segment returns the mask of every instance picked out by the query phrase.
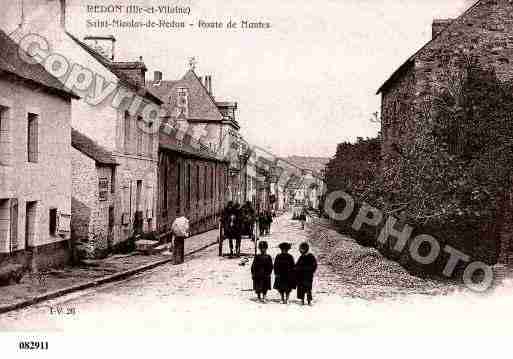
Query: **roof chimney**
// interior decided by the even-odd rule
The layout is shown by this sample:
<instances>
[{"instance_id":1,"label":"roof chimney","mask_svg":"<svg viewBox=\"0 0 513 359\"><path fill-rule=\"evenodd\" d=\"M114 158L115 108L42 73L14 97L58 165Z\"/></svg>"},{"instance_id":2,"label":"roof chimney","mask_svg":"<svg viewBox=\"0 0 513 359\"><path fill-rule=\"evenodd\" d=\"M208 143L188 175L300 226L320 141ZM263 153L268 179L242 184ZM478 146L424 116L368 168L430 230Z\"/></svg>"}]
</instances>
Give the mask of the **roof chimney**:
<instances>
[{"instance_id":1,"label":"roof chimney","mask_svg":"<svg viewBox=\"0 0 513 359\"><path fill-rule=\"evenodd\" d=\"M206 85L208 92L210 95L213 95L212 90L212 79L210 75L208 75L207 77L206 75L206 82L207 82ZM208 80L208 83L207 81Z\"/></svg>"},{"instance_id":2,"label":"roof chimney","mask_svg":"<svg viewBox=\"0 0 513 359\"><path fill-rule=\"evenodd\" d=\"M433 19L432 30L432 38L434 38L450 25L454 20L455 19L435 19L434 21Z\"/></svg>"},{"instance_id":3,"label":"roof chimney","mask_svg":"<svg viewBox=\"0 0 513 359\"><path fill-rule=\"evenodd\" d=\"M154 71L154 82L159 83L162 81L163 75L161 71Z\"/></svg>"},{"instance_id":4,"label":"roof chimney","mask_svg":"<svg viewBox=\"0 0 513 359\"><path fill-rule=\"evenodd\" d=\"M63 29L66 29L66 0L60 0L60 24Z\"/></svg>"}]
</instances>

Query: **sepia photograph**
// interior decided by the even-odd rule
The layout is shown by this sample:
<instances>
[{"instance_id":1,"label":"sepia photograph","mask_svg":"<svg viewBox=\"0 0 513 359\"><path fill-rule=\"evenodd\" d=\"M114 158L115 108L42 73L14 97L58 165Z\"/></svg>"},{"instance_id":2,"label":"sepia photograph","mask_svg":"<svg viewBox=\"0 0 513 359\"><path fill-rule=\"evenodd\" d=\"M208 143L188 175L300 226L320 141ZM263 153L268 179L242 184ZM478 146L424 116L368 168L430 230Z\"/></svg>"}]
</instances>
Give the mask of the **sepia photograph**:
<instances>
[{"instance_id":1,"label":"sepia photograph","mask_svg":"<svg viewBox=\"0 0 513 359\"><path fill-rule=\"evenodd\" d=\"M185 355L195 357L334 356L331 346L345 347L342 355L364 357L447 357L446 341L452 356L493 357L506 355L513 305L513 2L509 0L236 0L0 0L0 346L7 359L33 353L54 358L66 355ZM392 349L391 338L414 338Z\"/></svg>"}]
</instances>

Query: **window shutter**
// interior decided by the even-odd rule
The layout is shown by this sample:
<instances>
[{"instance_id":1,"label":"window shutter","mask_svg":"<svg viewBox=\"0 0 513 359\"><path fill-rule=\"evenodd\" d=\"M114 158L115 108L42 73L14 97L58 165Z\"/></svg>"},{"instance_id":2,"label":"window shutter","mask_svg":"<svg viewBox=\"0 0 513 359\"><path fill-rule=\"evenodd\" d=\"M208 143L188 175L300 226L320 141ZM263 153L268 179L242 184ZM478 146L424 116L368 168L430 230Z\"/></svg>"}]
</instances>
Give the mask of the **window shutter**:
<instances>
[{"instance_id":1,"label":"window shutter","mask_svg":"<svg viewBox=\"0 0 513 359\"><path fill-rule=\"evenodd\" d=\"M131 125L130 121L131 121L129 112L125 110L124 115L124 148L126 153L129 153L130 133L131 129Z\"/></svg>"},{"instance_id":2,"label":"window shutter","mask_svg":"<svg viewBox=\"0 0 513 359\"><path fill-rule=\"evenodd\" d=\"M28 149L27 147L28 153L28 162L37 162L38 160L38 116L34 114L28 114L28 133L27 137Z\"/></svg>"},{"instance_id":3,"label":"window shutter","mask_svg":"<svg viewBox=\"0 0 513 359\"><path fill-rule=\"evenodd\" d=\"M57 231L57 225L58 227L57 218L57 209L55 208L53 208L49 210L49 231L51 235L56 235Z\"/></svg>"},{"instance_id":4,"label":"window shutter","mask_svg":"<svg viewBox=\"0 0 513 359\"><path fill-rule=\"evenodd\" d=\"M16 199L11 199L10 202L10 252L17 250L18 246L18 200Z\"/></svg>"}]
</instances>

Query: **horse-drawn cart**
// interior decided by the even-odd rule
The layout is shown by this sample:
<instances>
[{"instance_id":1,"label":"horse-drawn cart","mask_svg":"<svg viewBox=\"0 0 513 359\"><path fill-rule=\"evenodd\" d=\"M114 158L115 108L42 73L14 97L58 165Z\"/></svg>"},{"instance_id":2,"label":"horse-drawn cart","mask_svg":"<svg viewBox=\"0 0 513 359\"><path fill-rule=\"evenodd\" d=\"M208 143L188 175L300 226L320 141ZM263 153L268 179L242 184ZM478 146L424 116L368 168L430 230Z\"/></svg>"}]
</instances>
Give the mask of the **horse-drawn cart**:
<instances>
[{"instance_id":1,"label":"horse-drawn cart","mask_svg":"<svg viewBox=\"0 0 513 359\"><path fill-rule=\"evenodd\" d=\"M238 229L238 235L242 243L242 240L251 240L254 244L254 252L256 256L257 250L257 243L259 239L258 234L258 222L252 217L242 216L239 220ZM224 240L227 239L225 235L225 229L226 223L222 218L219 223L219 256L223 256L223 248Z\"/></svg>"}]
</instances>

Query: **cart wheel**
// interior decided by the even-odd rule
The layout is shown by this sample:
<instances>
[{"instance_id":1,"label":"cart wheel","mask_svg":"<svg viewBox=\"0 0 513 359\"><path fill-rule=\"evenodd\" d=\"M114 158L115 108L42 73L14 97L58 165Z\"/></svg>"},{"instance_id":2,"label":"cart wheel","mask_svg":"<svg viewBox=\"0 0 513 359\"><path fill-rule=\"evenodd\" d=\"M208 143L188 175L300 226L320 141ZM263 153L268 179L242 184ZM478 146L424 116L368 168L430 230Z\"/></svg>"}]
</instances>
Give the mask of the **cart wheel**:
<instances>
[{"instance_id":1,"label":"cart wheel","mask_svg":"<svg viewBox=\"0 0 513 359\"><path fill-rule=\"evenodd\" d=\"M221 225L219 225L219 243L218 254L221 258L223 254L223 252L222 254L223 249L224 233L223 233Z\"/></svg>"}]
</instances>

